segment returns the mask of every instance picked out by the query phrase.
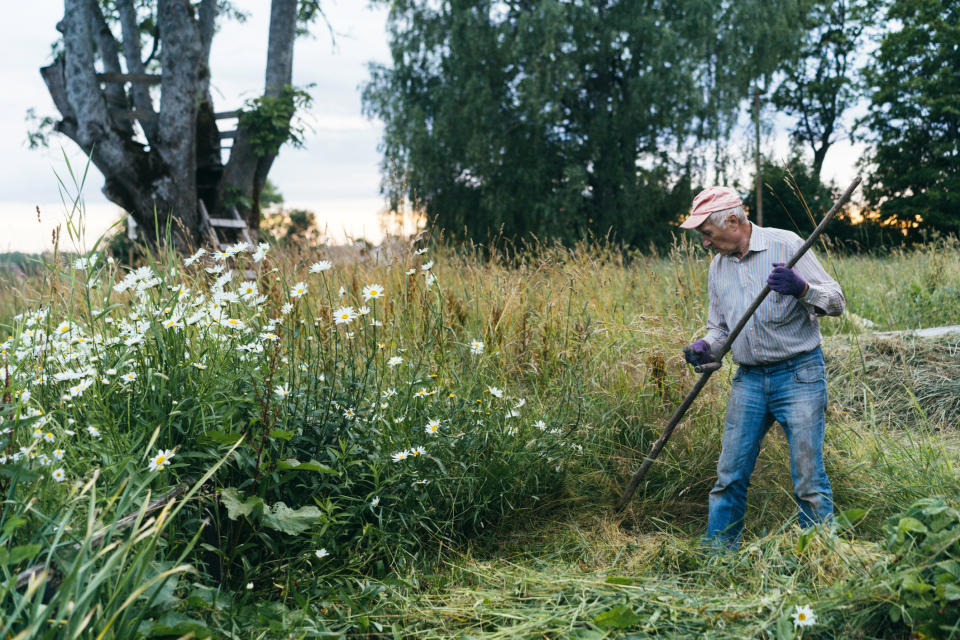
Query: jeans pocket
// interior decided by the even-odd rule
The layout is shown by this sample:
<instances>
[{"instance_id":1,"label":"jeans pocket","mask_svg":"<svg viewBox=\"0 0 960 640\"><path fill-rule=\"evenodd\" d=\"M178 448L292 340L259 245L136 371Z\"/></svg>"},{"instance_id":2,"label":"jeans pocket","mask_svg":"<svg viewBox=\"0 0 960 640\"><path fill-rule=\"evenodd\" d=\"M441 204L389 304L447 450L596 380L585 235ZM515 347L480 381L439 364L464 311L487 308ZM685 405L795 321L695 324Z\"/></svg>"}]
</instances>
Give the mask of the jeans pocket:
<instances>
[{"instance_id":1,"label":"jeans pocket","mask_svg":"<svg viewBox=\"0 0 960 640\"><path fill-rule=\"evenodd\" d=\"M824 382L826 379L824 364L815 362L802 365L794 370L794 381L802 383L813 383Z\"/></svg>"},{"instance_id":2,"label":"jeans pocket","mask_svg":"<svg viewBox=\"0 0 960 640\"><path fill-rule=\"evenodd\" d=\"M739 367L738 367L734 375L732 380L733 382L737 382L741 380L743 378L744 374L744 370L742 366L741 366Z\"/></svg>"}]
</instances>

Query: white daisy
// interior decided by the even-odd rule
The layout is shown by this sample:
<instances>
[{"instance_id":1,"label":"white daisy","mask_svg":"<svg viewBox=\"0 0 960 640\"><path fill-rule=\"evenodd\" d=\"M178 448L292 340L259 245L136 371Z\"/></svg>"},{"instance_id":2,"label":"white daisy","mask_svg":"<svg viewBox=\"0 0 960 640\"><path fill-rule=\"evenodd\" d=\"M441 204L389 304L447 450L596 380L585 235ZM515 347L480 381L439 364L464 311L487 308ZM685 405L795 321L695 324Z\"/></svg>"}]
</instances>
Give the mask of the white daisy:
<instances>
[{"instance_id":1,"label":"white daisy","mask_svg":"<svg viewBox=\"0 0 960 640\"><path fill-rule=\"evenodd\" d=\"M370 504L371 508L375 508L379 506L380 502L380 498L381 497L377 496L371 500Z\"/></svg>"},{"instance_id":2,"label":"white daisy","mask_svg":"<svg viewBox=\"0 0 960 640\"><path fill-rule=\"evenodd\" d=\"M281 398L285 398L290 395L290 391L286 385L279 385L275 387L274 392L277 396Z\"/></svg>"},{"instance_id":3,"label":"white daisy","mask_svg":"<svg viewBox=\"0 0 960 640\"><path fill-rule=\"evenodd\" d=\"M795 611L792 615L795 627L804 627L816 625L816 616L809 605L797 605Z\"/></svg>"},{"instance_id":4,"label":"white daisy","mask_svg":"<svg viewBox=\"0 0 960 640\"><path fill-rule=\"evenodd\" d=\"M152 457L149 463L149 470L154 471L163 469L171 464L171 459L174 455L173 450L168 450L160 449L155 456Z\"/></svg>"},{"instance_id":5,"label":"white daisy","mask_svg":"<svg viewBox=\"0 0 960 640\"><path fill-rule=\"evenodd\" d=\"M393 356L387 360L387 365L391 367L395 367L399 365L403 362L403 358L400 356Z\"/></svg>"},{"instance_id":6,"label":"white daisy","mask_svg":"<svg viewBox=\"0 0 960 640\"><path fill-rule=\"evenodd\" d=\"M484 342L477 340L473 340L470 344L470 349L471 353L475 354L479 354L483 353L484 349Z\"/></svg>"},{"instance_id":7,"label":"white daisy","mask_svg":"<svg viewBox=\"0 0 960 640\"><path fill-rule=\"evenodd\" d=\"M63 468L58 468L51 473L51 477L57 482L62 482L65 478L65 473Z\"/></svg>"},{"instance_id":8,"label":"white daisy","mask_svg":"<svg viewBox=\"0 0 960 640\"><path fill-rule=\"evenodd\" d=\"M324 271L328 270L332 268L332 263L326 260L322 260L315 263L310 267L309 272L312 273L320 273Z\"/></svg>"},{"instance_id":9,"label":"white daisy","mask_svg":"<svg viewBox=\"0 0 960 640\"><path fill-rule=\"evenodd\" d=\"M498 398L503 398L503 390L499 388L495 387L488 387L487 392L494 396Z\"/></svg>"},{"instance_id":10,"label":"white daisy","mask_svg":"<svg viewBox=\"0 0 960 640\"><path fill-rule=\"evenodd\" d=\"M384 290L382 286L378 284L372 284L364 287L362 293L364 300L368 300L380 298L384 296Z\"/></svg>"},{"instance_id":11,"label":"white daisy","mask_svg":"<svg viewBox=\"0 0 960 640\"><path fill-rule=\"evenodd\" d=\"M100 438L101 434L99 430L96 426L90 425L86 428L89 435L95 438Z\"/></svg>"},{"instance_id":12,"label":"white daisy","mask_svg":"<svg viewBox=\"0 0 960 640\"><path fill-rule=\"evenodd\" d=\"M299 298L307 293L307 285L303 282L298 282L291 288L290 292L290 296L294 298Z\"/></svg>"},{"instance_id":13,"label":"white daisy","mask_svg":"<svg viewBox=\"0 0 960 640\"><path fill-rule=\"evenodd\" d=\"M424 431L428 434L434 435L438 433L440 426L440 420L431 420L424 426Z\"/></svg>"},{"instance_id":14,"label":"white daisy","mask_svg":"<svg viewBox=\"0 0 960 640\"><path fill-rule=\"evenodd\" d=\"M137 378L137 372L129 372L121 376L121 379L126 382L134 382Z\"/></svg>"},{"instance_id":15,"label":"white daisy","mask_svg":"<svg viewBox=\"0 0 960 640\"><path fill-rule=\"evenodd\" d=\"M343 307L336 309L333 313L335 324L348 324L358 316L352 306L350 307Z\"/></svg>"},{"instance_id":16,"label":"white daisy","mask_svg":"<svg viewBox=\"0 0 960 640\"><path fill-rule=\"evenodd\" d=\"M407 449L392 454L392 458L394 462L399 462L405 460L410 454Z\"/></svg>"},{"instance_id":17,"label":"white daisy","mask_svg":"<svg viewBox=\"0 0 960 640\"><path fill-rule=\"evenodd\" d=\"M314 554L318 559L321 559L330 555L330 553L324 548L322 548L315 551Z\"/></svg>"}]
</instances>

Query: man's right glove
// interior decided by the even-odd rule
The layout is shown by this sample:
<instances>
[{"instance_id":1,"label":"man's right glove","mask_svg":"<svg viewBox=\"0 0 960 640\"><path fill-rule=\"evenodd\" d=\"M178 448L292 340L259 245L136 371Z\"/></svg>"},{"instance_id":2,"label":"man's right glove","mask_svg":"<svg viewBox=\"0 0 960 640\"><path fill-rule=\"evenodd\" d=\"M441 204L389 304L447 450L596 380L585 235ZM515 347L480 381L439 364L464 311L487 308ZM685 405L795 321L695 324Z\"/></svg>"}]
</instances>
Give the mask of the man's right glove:
<instances>
[{"instance_id":1,"label":"man's right glove","mask_svg":"<svg viewBox=\"0 0 960 640\"><path fill-rule=\"evenodd\" d=\"M685 360L692 365L699 366L709 363L713 361L710 345L706 341L701 339L684 348L684 352Z\"/></svg>"}]
</instances>

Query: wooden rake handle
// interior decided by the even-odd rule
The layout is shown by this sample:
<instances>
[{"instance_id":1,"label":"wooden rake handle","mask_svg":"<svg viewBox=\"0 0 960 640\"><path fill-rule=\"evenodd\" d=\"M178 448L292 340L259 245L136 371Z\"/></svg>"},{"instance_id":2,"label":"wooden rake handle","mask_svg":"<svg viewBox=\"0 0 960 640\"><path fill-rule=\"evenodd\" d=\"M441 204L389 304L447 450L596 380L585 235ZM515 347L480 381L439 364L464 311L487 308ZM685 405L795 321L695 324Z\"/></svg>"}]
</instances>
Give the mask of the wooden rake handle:
<instances>
[{"instance_id":1,"label":"wooden rake handle","mask_svg":"<svg viewBox=\"0 0 960 640\"><path fill-rule=\"evenodd\" d=\"M711 375L721 367L723 358L730 349L733 343L762 302L771 291L766 285L754 300L732 330L715 356L714 362L699 366L695 370L702 375L694 386L687 394L668 422L663 432L630 480L624 492L615 506L615 512L621 512L627 505L652 464L693 402L705 386ZM834 204L804 243L786 264L786 268L792 268L817 240L828 223L848 200L862 181L858 175Z\"/></svg>"}]
</instances>

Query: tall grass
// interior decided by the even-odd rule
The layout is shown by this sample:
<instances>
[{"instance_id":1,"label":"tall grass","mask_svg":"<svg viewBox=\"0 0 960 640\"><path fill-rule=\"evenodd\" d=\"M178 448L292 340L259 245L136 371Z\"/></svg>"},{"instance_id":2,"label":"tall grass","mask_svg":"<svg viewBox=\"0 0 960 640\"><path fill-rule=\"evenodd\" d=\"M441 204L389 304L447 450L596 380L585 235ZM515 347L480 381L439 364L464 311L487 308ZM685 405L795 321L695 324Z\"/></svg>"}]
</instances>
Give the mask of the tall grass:
<instances>
[{"instance_id":1,"label":"tall grass","mask_svg":"<svg viewBox=\"0 0 960 640\"><path fill-rule=\"evenodd\" d=\"M539 246L502 252L414 242L364 254L322 247L282 253L241 246L191 261L163 250L135 269L92 256L52 254L27 280L0 282L0 309L6 329L5 452L7 507L43 513L11 529L5 548L60 549L55 527L72 526L87 572L53 592L8 589L1 615L40 630L55 602L89 617L90 629L138 629L135 633L204 633L303 637L330 632L447 637L454 635L594 637L624 633L688 637L790 636L792 606L815 601L823 629L861 638L882 635L904 571L882 545L888 520L925 495L957 496L955 410L938 386L913 384L923 357L876 370L876 341L863 333L864 319L886 329L957 323L958 248L953 241L882 257L829 256L829 267L842 285L853 317L823 320L832 396L825 456L839 510L864 510L837 536L795 530L785 441L773 432L762 450L750 495L746 551L731 558L705 558L693 545L704 524L707 494L713 482L731 366L713 377L621 519L607 510L694 379L680 349L704 332L708 254L682 237L662 256L631 254L605 245ZM162 519L101 548L89 544L95 532L175 485L205 487ZM908 410L890 400L899 371L915 402ZM101 570L109 577L86 601L76 589ZM8 576L51 550L8 562ZM188 582L164 573L187 565L196 571ZM133 607L147 592L154 602Z\"/></svg>"}]
</instances>

